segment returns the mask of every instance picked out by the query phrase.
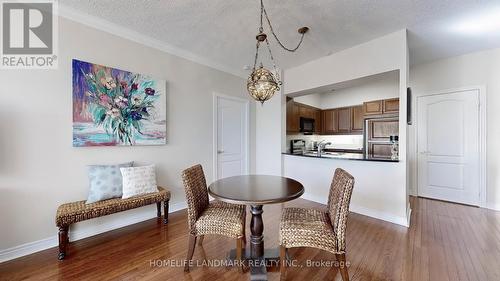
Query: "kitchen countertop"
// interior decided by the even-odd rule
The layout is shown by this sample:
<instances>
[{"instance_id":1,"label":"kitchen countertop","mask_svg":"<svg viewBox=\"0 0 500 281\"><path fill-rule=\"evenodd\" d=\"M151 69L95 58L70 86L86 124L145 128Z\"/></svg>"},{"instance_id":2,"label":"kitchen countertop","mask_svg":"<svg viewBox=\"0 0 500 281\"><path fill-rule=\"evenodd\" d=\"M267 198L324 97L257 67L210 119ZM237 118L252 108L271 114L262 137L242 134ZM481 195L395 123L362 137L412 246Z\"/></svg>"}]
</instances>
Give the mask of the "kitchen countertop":
<instances>
[{"instance_id":1,"label":"kitchen countertop","mask_svg":"<svg viewBox=\"0 0 500 281\"><path fill-rule=\"evenodd\" d=\"M283 155L287 155L299 157L318 158L324 159L351 160L365 161L384 162L399 162L399 160L386 159L382 158L366 158L363 154L357 153L328 153L328 152L319 157L313 152L309 152L305 154L294 154L287 152L286 153L282 153Z\"/></svg>"}]
</instances>

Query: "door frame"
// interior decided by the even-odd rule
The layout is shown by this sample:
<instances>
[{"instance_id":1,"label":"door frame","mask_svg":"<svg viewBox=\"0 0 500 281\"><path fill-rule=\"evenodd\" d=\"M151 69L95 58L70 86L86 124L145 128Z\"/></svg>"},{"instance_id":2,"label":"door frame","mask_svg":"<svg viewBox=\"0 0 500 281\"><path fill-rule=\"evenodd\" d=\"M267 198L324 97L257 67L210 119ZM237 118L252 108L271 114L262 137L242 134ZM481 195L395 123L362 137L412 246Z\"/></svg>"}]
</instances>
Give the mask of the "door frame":
<instances>
[{"instance_id":1,"label":"door frame","mask_svg":"<svg viewBox=\"0 0 500 281\"><path fill-rule=\"evenodd\" d=\"M481 85L477 86L472 86L456 88L432 92L422 95L415 96L415 112L416 116L412 119L416 121L413 124L415 129L414 140L414 164L415 188L416 196L418 196L418 180L419 182L418 173L418 123L418 115L419 111L418 104L418 99L424 97L449 94L458 92L477 91L479 92L478 98L479 106L479 199L478 206L484 208L488 208L487 199L487 143L487 134L486 95L486 85Z\"/></svg>"},{"instance_id":2,"label":"door frame","mask_svg":"<svg viewBox=\"0 0 500 281\"><path fill-rule=\"evenodd\" d=\"M250 163L250 107L249 100L243 98L221 94L213 91L213 104L212 108L213 116L213 146L212 150L213 160L213 181L218 180L218 151L217 153L218 147L217 148L218 140L218 125L217 121L218 115L218 111L217 102L219 98L227 99L244 103L245 107L245 119L246 119L244 131L245 131L245 138L244 136L245 144L245 152L246 156L245 163L245 173L249 175Z\"/></svg>"}]
</instances>

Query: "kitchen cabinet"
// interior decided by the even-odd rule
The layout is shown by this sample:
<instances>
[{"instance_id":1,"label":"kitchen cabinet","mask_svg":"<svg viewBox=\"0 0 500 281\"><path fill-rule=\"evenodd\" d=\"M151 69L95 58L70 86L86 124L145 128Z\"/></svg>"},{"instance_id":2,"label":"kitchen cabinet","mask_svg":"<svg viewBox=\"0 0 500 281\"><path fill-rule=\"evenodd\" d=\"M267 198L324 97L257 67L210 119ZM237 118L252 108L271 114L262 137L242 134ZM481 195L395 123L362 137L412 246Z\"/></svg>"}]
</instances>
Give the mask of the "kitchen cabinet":
<instances>
[{"instance_id":1,"label":"kitchen cabinet","mask_svg":"<svg viewBox=\"0 0 500 281\"><path fill-rule=\"evenodd\" d=\"M322 111L318 109L315 113L315 133L317 134L321 134L322 132Z\"/></svg>"},{"instance_id":2,"label":"kitchen cabinet","mask_svg":"<svg viewBox=\"0 0 500 281\"><path fill-rule=\"evenodd\" d=\"M392 144L380 143L369 143L368 146L368 151L367 158L370 159L391 159L391 152Z\"/></svg>"},{"instance_id":3,"label":"kitchen cabinet","mask_svg":"<svg viewBox=\"0 0 500 281\"><path fill-rule=\"evenodd\" d=\"M322 129L321 133L326 135L331 134L363 134L364 120L363 107L361 104L356 106L338 108L323 110L321 118L322 125Z\"/></svg>"},{"instance_id":4,"label":"kitchen cabinet","mask_svg":"<svg viewBox=\"0 0 500 281\"><path fill-rule=\"evenodd\" d=\"M379 115L383 113L383 101L381 100L377 101L374 101L364 102L364 115Z\"/></svg>"},{"instance_id":5,"label":"kitchen cabinet","mask_svg":"<svg viewBox=\"0 0 500 281\"><path fill-rule=\"evenodd\" d=\"M337 131L339 133L350 133L351 131L351 107L344 107L346 108L341 108L337 109L338 126Z\"/></svg>"},{"instance_id":6,"label":"kitchen cabinet","mask_svg":"<svg viewBox=\"0 0 500 281\"><path fill-rule=\"evenodd\" d=\"M373 119L368 122L368 140L379 141L389 141L389 137L392 135L398 135L399 129L399 119L394 119L383 118L381 119Z\"/></svg>"},{"instance_id":7,"label":"kitchen cabinet","mask_svg":"<svg viewBox=\"0 0 500 281\"><path fill-rule=\"evenodd\" d=\"M309 109L303 106L298 105L300 106L298 106L299 110L299 118L302 117L306 118L310 118L309 113Z\"/></svg>"},{"instance_id":8,"label":"kitchen cabinet","mask_svg":"<svg viewBox=\"0 0 500 281\"><path fill-rule=\"evenodd\" d=\"M399 98L394 98L392 99L381 100L364 102L363 106L364 116L371 117L379 115L382 116L396 116L399 112Z\"/></svg>"},{"instance_id":9,"label":"kitchen cabinet","mask_svg":"<svg viewBox=\"0 0 500 281\"><path fill-rule=\"evenodd\" d=\"M367 149L367 154L368 158L376 158L391 159L391 150L392 144L390 141L390 135L399 135L399 118L379 118L377 119L370 119L367 123L367 137L366 141Z\"/></svg>"},{"instance_id":10,"label":"kitchen cabinet","mask_svg":"<svg viewBox=\"0 0 500 281\"><path fill-rule=\"evenodd\" d=\"M315 119L315 134L364 134L364 128L365 118L370 119L377 118L396 117L399 111L399 100L398 98L365 102L361 105L346 107L321 110L312 106L295 102L292 98L287 98L286 113L287 113L286 122L286 129L288 133L294 134L300 132L300 117Z\"/></svg>"},{"instance_id":11,"label":"kitchen cabinet","mask_svg":"<svg viewBox=\"0 0 500 281\"><path fill-rule=\"evenodd\" d=\"M287 101L286 110L286 128L287 132L292 133L298 133L300 129L299 118L300 120L299 113L299 106L292 100L294 99L291 99Z\"/></svg>"},{"instance_id":12,"label":"kitchen cabinet","mask_svg":"<svg viewBox=\"0 0 500 281\"><path fill-rule=\"evenodd\" d=\"M338 125L337 110L333 109L328 109L330 110L323 110L322 113L322 129L323 127L322 133L325 134L333 134L338 133Z\"/></svg>"},{"instance_id":13,"label":"kitchen cabinet","mask_svg":"<svg viewBox=\"0 0 500 281\"><path fill-rule=\"evenodd\" d=\"M351 109L352 120L351 121L351 132L357 132L361 133L363 132L364 124L364 118L363 107L364 106L361 105L357 106L353 106Z\"/></svg>"},{"instance_id":14,"label":"kitchen cabinet","mask_svg":"<svg viewBox=\"0 0 500 281\"><path fill-rule=\"evenodd\" d=\"M321 131L321 110L317 108L307 105L295 102L293 99L287 99L286 110L286 131L289 133L300 133L300 117L315 119L315 132L320 133Z\"/></svg>"},{"instance_id":15,"label":"kitchen cabinet","mask_svg":"<svg viewBox=\"0 0 500 281\"><path fill-rule=\"evenodd\" d=\"M399 113L399 98L394 98L396 99L392 99L384 100L383 103L383 114L394 113Z\"/></svg>"}]
</instances>

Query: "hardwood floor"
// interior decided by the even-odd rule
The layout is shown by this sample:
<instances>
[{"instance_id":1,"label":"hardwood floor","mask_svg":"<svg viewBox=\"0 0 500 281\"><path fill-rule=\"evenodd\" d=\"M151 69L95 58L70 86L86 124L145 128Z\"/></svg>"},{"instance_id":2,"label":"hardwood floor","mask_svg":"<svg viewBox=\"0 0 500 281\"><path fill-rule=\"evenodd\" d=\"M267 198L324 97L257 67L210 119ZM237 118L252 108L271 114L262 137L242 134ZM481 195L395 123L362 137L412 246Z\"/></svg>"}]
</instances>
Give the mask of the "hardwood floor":
<instances>
[{"instance_id":1,"label":"hardwood floor","mask_svg":"<svg viewBox=\"0 0 500 281\"><path fill-rule=\"evenodd\" d=\"M353 213L350 214L347 231L347 259L350 263L349 274L352 280L500 280L500 212L420 198L411 198L412 210L412 227L407 228ZM0 280L107 280L111 279L134 280L248 280L249 273L240 273L237 268L215 267L192 267L190 273L184 273L182 262L186 255L188 239L186 210L171 214L168 226L154 219L96 236L71 243L69 249L69 256L63 261L57 261L57 247L0 264ZM234 239L206 236L202 247L197 245L194 256L195 261L224 259L227 251L235 246ZM335 269L320 267L292 267L287 269L287 280L334 280L341 280ZM277 247L278 225L282 205L264 206L265 248ZM304 266L308 260L334 261L334 256L317 249L290 249L291 256ZM320 204L299 199L283 205L322 208ZM177 266L151 266L150 262L155 260L178 261ZM279 270L275 269L269 273L269 280L279 280Z\"/></svg>"}]
</instances>

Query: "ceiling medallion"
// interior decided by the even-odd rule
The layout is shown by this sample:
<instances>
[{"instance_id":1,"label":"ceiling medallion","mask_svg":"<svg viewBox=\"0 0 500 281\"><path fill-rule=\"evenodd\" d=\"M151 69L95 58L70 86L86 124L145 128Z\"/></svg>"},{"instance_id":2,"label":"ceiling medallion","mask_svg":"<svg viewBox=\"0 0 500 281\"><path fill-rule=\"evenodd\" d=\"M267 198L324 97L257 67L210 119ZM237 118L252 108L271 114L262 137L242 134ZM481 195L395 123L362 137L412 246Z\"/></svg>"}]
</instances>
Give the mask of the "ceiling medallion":
<instances>
[{"instance_id":1,"label":"ceiling medallion","mask_svg":"<svg viewBox=\"0 0 500 281\"><path fill-rule=\"evenodd\" d=\"M259 32L256 36L257 43L256 44L256 50L252 72L248 78L247 83L247 89L250 95L254 99L262 104L269 99L279 90L282 83L273 57L267 35L264 31L263 26L263 19L265 18L271 32L271 33L281 47L285 50L291 52L295 52L300 46L303 41L304 35L308 32L309 28L307 27L302 27L298 29L298 33L302 35L299 42L295 48L287 48L278 38L274 31L262 0L260 0L261 9L260 14L260 23ZM265 42L268 50L270 59L273 65L274 73L264 67L261 61L259 68L257 66L260 44Z\"/></svg>"}]
</instances>

